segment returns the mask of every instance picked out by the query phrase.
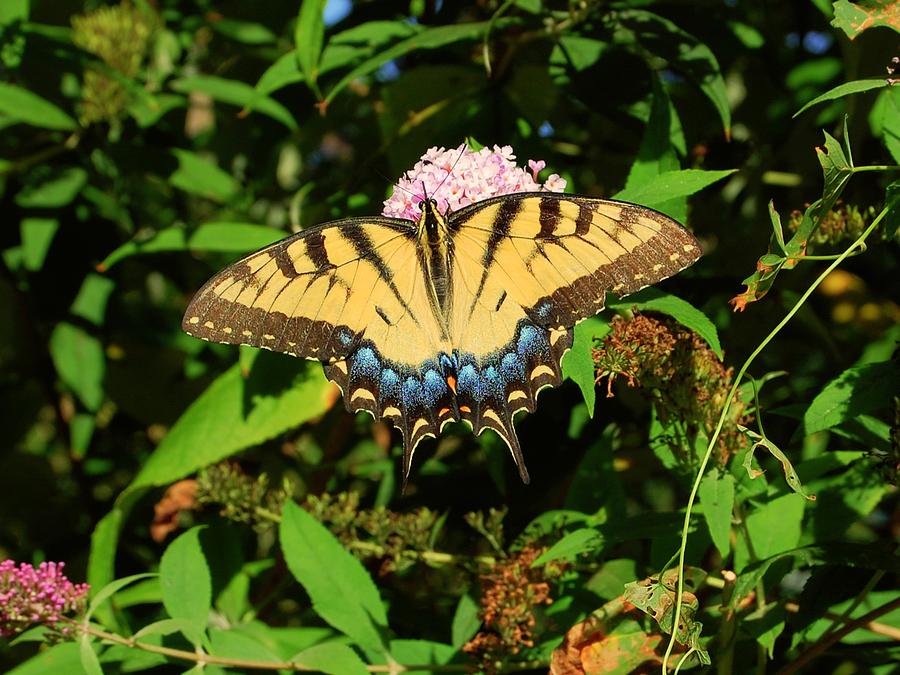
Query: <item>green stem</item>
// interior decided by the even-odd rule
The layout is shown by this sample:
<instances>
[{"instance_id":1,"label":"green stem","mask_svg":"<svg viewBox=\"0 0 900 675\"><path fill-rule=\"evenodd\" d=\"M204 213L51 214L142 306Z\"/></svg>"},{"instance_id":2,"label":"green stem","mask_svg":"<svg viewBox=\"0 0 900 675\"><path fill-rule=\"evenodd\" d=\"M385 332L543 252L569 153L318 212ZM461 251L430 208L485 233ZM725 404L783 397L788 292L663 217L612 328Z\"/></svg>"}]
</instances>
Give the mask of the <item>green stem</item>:
<instances>
[{"instance_id":1,"label":"green stem","mask_svg":"<svg viewBox=\"0 0 900 675\"><path fill-rule=\"evenodd\" d=\"M683 573L689 527L694 505L701 481L723 427L735 395L748 369L759 355L790 321L829 274L870 236L888 212L885 207L876 218L854 242L818 276L786 315L747 358L737 374L728 394L717 424L701 463L690 493L683 523L678 565L679 569L675 611L673 626L678 626L682 609ZM673 629L662 663L662 674L668 673L668 662L675 644L676 634Z\"/></svg>"},{"instance_id":2,"label":"green stem","mask_svg":"<svg viewBox=\"0 0 900 675\"><path fill-rule=\"evenodd\" d=\"M852 173L879 171L900 171L900 165L869 165L867 166L857 166L850 169Z\"/></svg>"}]
</instances>

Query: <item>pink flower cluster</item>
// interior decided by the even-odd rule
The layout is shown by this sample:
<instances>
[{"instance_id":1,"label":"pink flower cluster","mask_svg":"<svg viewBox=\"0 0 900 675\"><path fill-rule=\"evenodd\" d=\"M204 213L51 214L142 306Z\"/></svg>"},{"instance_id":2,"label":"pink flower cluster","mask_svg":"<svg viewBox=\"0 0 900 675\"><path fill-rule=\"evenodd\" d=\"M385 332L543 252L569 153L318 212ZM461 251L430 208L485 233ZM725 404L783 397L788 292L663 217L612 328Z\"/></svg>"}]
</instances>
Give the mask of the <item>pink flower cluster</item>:
<instances>
[{"instance_id":1,"label":"pink flower cluster","mask_svg":"<svg viewBox=\"0 0 900 675\"><path fill-rule=\"evenodd\" d=\"M418 203L427 197L437 200L439 212L455 211L467 205L495 196L519 192L539 191L562 192L567 182L557 174L550 175L543 184L538 182L538 174L546 166L544 161L529 160L530 173L514 164L515 155L511 146L495 146L491 149L484 147L475 152L463 144L454 149L432 147L422 157L418 163L399 180L391 197L384 202L383 215L416 220L420 214Z\"/></svg>"},{"instance_id":2,"label":"pink flower cluster","mask_svg":"<svg viewBox=\"0 0 900 675\"><path fill-rule=\"evenodd\" d=\"M14 635L35 624L55 625L65 613L83 611L89 588L87 584L73 584L62 573L65 563L43 562L36 569L28 563L17 564L12 560L7 559L0 563L0 635Z\"/></svg>"}]
</instances>

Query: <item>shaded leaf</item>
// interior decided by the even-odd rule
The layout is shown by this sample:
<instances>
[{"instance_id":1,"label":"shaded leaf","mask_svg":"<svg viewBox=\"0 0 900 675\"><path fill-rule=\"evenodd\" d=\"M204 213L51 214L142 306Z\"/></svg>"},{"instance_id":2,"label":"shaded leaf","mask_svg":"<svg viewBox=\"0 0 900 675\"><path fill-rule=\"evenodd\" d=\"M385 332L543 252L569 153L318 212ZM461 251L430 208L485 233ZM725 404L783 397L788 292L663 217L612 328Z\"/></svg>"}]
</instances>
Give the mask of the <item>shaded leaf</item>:
<instances>
[{"instance_id":1,"label":"shaded leaf","mask_svg":"<svg viewBox=\"0 0 900 675\"><path fill-rule=\"evenodd\" d=\"M811 501L817 498L813 495L807 494L802 485L799 477L788 457L769 439L741 425L737 425L738 429L754 442L745 455L742 464L751 478L757 477L762 473L752 468L752 461L758 447L764 448L781 463L787 484L796 493Z\"/></svg>"},{"instance_id":2,"label":"shaded leaf","mask_svg":"<svg viewBox=\"0 0 900 675\"><path fill-rule=\"evenodd\" d=\"M246 253L266 246L283 238L285 233L270 227L246 223L218 222L209 222L192 229L172 227L157 232L152 238L144 240L132 240L120 246L108 255L98 266L101 271L105 271L122 260L134 255L171 251L201 251Z\"/></svg>"},{"instance_id":3,"label":"shaded leaf","mask_svg":"<svg viewBox=\"0 0 900 675\"><path fill-rule=\"evenodd\" d=\"M70 131L75 130L78 126L74 119L60 108L39 96L23 88L7 83L0 83L0 114L16 122L47 129Z\"/></svg>"},{"instance_id":4,"label":"shaded leaf","mask_svg":"<svg viewBox=\"0 0 900 675\"><path fill-rule=\"evenodd\" d=\"M60 208L71 203L80 192L87 182L87 172L79 167L70 166L52 172L47 175L43 175L37 182L27 184L16 196L15 202L20 206L28 208Z\"/></svg>"},{"instance_id":5,"label":"shaded leaf","mask_svg":"<svg viewBox=\"0 0 900 675\"><path fill-rule=\"evenodd\" d=\"M794 549L800 541L802 520L807 501L800 494L788 494L769 501L755 509L745 518L746 529L752 543L755 556L760 559L765 559L782 552ZM741 572L752 562L745 539L741 536L735 545L734 568Z\"/></svg>"},{"instance_id":6,"label":"shaded leaf","mask_svg":"<svg viewBox=\"0 0 900 675\"><path fill-rule=\"evenodd\" d=\"M320 365L285 356L253 351L251 372L245 377L240 366L236 364L215 380L178 420L144 465L130 486L129 491L139 487L164 485L229 456L245 448L256 445L321 414L331 405L328 394L333 386L325 380Z\"/></svg>"},{"instance_id":7,"label":"shaded leaf","mask_svg":"<svg viewBox=\"0 0 900 675\"><path fill-rule=\"evenodd\" d=\"M897 394L900 380L900 362L892 360L879 363L873 363L851 367L829 383L813 400L804 416L805 433L810 434L830 428L861 415L875 412L886 408Z\"/></svg>"},{"instance_id":8,"label":"shaded leaf","mask_svg":"<svg viewBox=\"0 0 900 675\"><path fill-rule=\"evenodd\" d=\"M223 18L219 18L211 23L215 31L228 38L247 45L262 45L275 43L278 37L266 26L257 22Z\"/></svg>"},{"instance_id":9,"label":"shaded leaf","mask_svg":"<svg viewBox=\"0 0 900 675\"><path fill-rule=\"evenodd\" d=\"M686 301L671 294L663 292L653 288L647 288L622 299L611 300L607 305L612 309L626 309L635 308L642 311L655 311L670 316L684 326L704 339L719 359L724 358L716 327L705 314Z\"/></svg>"},{"instance_id":10,"label":"shaded leaf","mask_svg":"<svg viewBox=\"0 0 900 675\"><path fill-rule=\"evenodd\" d=\"M606 543L602 534L596 528L581 528L568 533L532 562L532 567L536 567L555 560L573 561L581 554L595 551Z\"/></svg>"},{"instance_id":11,"label":"shaded leaf","mask_svg":"<svg viewBox=\"0 0 900 675\"><path fill-rule=\"evenodd\" d=\"M250 85L241 81L212 76L199 75L177 79L169 84L175 92L186 94L196 91L207 94L216 100L243 108L251 106L253 110L264 114L280 122L293 132L298 128L296 121L288 109L278 102L266 96L262 96Z\"/></svg>"},{"instance_id":12,"label":"shaded leaf","mask_svg":"<svg viewBox=\"0 0 900 675\"><path fill-rule=\"evenodd\" d=\"M62 322L55 327L50 338L50 353L60 379L72 390L89 410L96 411L102 402L104 395L103 382L106 369L105 357L103 347L99 339L89 334L81 328L70 323Z\"/></svg>"},{"instance_id":13,"label":"shaded leaf","mask_svg":"<svg viewBox=\"0 0 900 675\"><path fill-rule=\"evenodd\" d=\"M841 98L850 95L888 86L886 78L872 78L842 83L821 95L811 100L798 110L793 116L795 118L810 108L820 103Z\"/></svg>"},{"instance_id":14,"label":"shaded leaf","mask_svg":"<svg viewBox=\"0 0 900 675\"><path fill-rule=\"evenodd\" d=\"M360 561L345 550L326 527L292 501L285 505L279 530L282 551L289 569L311 598L315 612L329 624L347 635L365 648L380 652L387 650L383 636L387 626L387 619L384 606L377 588Z\"/></svg>"},{"instance_id":15,"label":"shaded leaf","mask_svg":"<svg viewBox=\"0 0 900 675\"><path fill-rule=\"evenodd\" d=\"M586 404L589 416L593 417L596 398L596 379L595 368L592 351L596 337L602 339L610 330L608 322L600 317L593 317L575 325L573 347L564 356L562 362L562 369L563 377L570 379L579 386Z\"/></svg>"},{"instance_id":16,"label":"shaded leaf","mask_svg":"<svg viewBox=\"0 0 900 675\"><path fill-rule=\"evenodd\" d=\"M26 218L21 221L20 228L24 268L30 271L37 271L42 267L48 251L59 226L59 221L54 218Z\"/></svg>"},{"instance_id":17,"label":"shaded leaf","mask_svg":"<svg viewBox=\"0 0 900 675\"><path fill-rule=\"evenodd\" d=\"M698 494L703 510L703 516L711 535L712 540L723 559L727 558L731 548L730 540L732 516L734 504L734 477L727 473L722 473L715 469L706 474L701 482Z\"/></svg>"},{"instance_id":18,"label":"shaded leaf","mask_svg":"<svg viewBox=\"0 0 900 675\"><path fill-rule=\"evenodd\" d=\"M479 615L480 608L477 602L468 593L464 593L460 598L453 616L451 627L451 644L458 649L471 639L478 631L482 621Z\"/></svg>"},{"instance_id":19,"label":"shaded leaf","mask_svg":"<svg viewBox=\"0 0 900 675\"><path fill-rule=\"evenodd\" d=\"M173 187L219 202L226 202L233 198L240 190L240 184L228 173L217 166L214 162L195 153L187 150L176 148L171 151L178 163L178 167L169 177L169 182Z\"/></svg>"}]
</instances>

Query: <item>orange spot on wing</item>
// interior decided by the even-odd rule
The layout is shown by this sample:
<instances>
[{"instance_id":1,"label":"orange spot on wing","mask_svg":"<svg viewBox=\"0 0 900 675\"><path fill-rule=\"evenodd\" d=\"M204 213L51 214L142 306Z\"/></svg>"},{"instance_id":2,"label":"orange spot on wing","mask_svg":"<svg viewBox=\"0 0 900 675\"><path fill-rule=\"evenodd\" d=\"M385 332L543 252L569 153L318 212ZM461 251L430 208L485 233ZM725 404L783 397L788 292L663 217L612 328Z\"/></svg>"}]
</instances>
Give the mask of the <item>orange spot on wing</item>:
<instances>
[{"instance_id":1,"label":"orange spot on wing","mask_svg":"<svg viewBox=\"0 0 900 675\"><path fill-rule=\"evenodd\" d=\"M455 377L451 376L447 376L446 381L451 390L455 393L456 393L456 384L457 382Z\"/></svg>"},{"instance_id":2,"label":"orange spot on wing","mask_svg":"<svg viewBox=\"0 0 900 675\"><path fill-rule=\"evenodd\" d=\"M460 406L459 409L462 412L466 413L470 413L471 412L471 408L467 406Z\"/></svg>"},{"instance_id":3,"label":"orange spot on wing","mask_svg":"<svg viewBox=\"0 0 900 675\"><path fill-rule=\"evenodd\" d=\"M439 410L439 416L443 416L449 413L450 413L450 409L446 407L443 408Z\"/></svg>"}]
</instances>

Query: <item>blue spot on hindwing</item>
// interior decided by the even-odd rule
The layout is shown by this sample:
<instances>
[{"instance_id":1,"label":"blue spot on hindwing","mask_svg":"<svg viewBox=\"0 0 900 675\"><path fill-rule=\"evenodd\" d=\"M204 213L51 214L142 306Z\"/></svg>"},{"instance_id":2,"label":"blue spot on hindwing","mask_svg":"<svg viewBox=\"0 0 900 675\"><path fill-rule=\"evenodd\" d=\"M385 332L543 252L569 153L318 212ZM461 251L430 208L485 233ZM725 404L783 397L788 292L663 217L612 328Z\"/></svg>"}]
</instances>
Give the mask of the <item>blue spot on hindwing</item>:
<instances>
[{"instance_id":1,"label":"blue spot on hindwing","mask_svg":"<svg viewBox=\"0 0 900 675\"><path fill-rule=\"evenodd\" d=\"M517 350L520 356L531 356L537 354L543 354L547 353L549 345L545 333L537 327L527 324L521 326L517 343Z\"/></svg>"},{"instance_id":2,"label":"blue spot on hindwing","mask_svg":"<svg viewBox=\"0 0 900 675\"><path fill-rule=\"evenodd\" d=\"M422 392L426 405L433 406L447 393L448 387L443 377L435 369L429 369L424 375Z\"/></svg>"},{"instance_id":3,"label":"blue spot on hindwing","mask_svg":"<svg viewBox=\"0 0 900 675\"><path fill-rule=\"evenodd\" d=\"M400 394L400 378L394 370L386 369L381 372L380 389L381 398L398 399Z\"/></svg>"},{"instance_id":4,"label":"blue spot on hindwing","mask_svg":"<svg viewBox=\"0 0 900 675\"><path fill-rule=\"evenodd\" d=\"M364 378L370 380L374 380L378 379L382 366L377 354L374 349L367 347L361 347L352 357L349 378L351 382L355 382L358 378Z\"/></svg>"},{"instance_id":5,"label":"blue spot on hindwing","mask_svg":"<svg viewBox=\"0 0 900 675\"><path fill-rule=\"evenodd\" d=\"M525 369L524 365L519 357L516 353L511 352L504 355L500 364L500 369L507 384L513 382L520 382L525 380Z\"/></svg>"},{"instance_id":6,"label":"blue spot on hindwing","mask_svg":"<svg viewBox=\"0 0 900 675\"><path fill-rule=\"evenodd\" d=\"M470 364L465 364L458 370L457 390L460 395L465 395L469 396L477 402L480 402L483 398L483 393L480 384L480 376L474 365Z\"/></svg>"},{"instance_id":7,"label":"blue spot on hindwing","mask_svg":"<svg viewBox=\"0 0 900 675\"><path fill-rule=\"evenodd\" d=\"M402 402L405 409L409 409L418 405L423 401L422 388L421 382L413 376L409 376L404 381L402 387Z\"/></svg>"}]
</instances>

